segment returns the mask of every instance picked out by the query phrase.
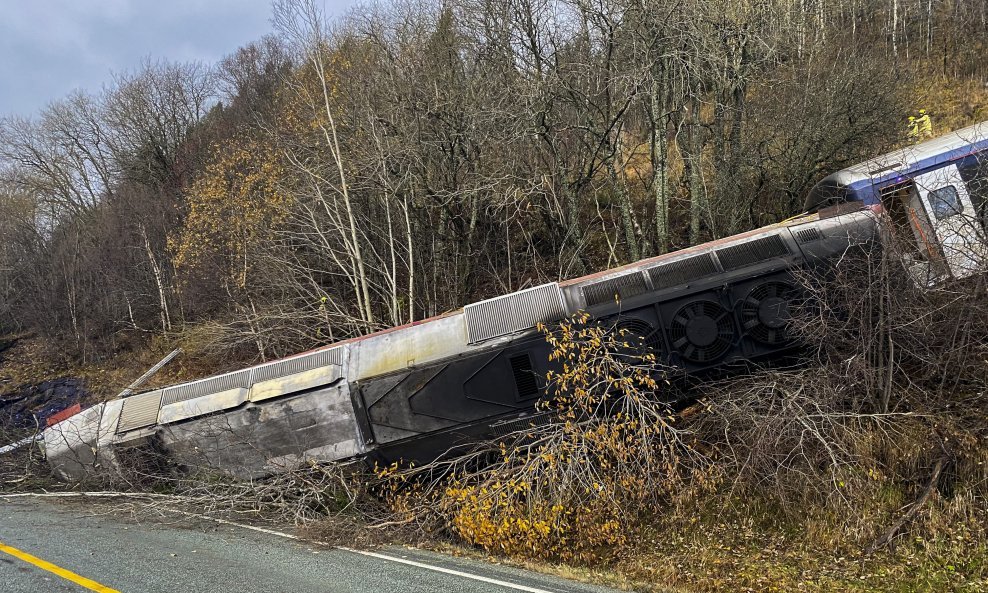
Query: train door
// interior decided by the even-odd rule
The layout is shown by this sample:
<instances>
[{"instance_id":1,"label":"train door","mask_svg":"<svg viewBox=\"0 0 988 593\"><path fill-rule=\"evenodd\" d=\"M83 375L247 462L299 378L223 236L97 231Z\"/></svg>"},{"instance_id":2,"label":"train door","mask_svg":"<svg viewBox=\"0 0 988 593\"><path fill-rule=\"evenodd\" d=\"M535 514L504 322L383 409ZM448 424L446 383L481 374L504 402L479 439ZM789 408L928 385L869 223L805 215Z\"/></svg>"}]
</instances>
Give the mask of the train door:
<instances>
[{"instance_id":1,"label":"train door","mask_svg":"<svg viewBox=\"0 0 988 593\"><path fill-rule=\"evenodd\" d=\"M902 182L881 188L880 193L882 205L890 223L888 229L903 259L903 263L916 282L921 286L928 287L933 286L950 276L916 184L912 178Z\"/></svg>"},{"instance_id":2,"label":"train door","mask_svg":"<svg viewBox=\"0 0 988 593\"><path fill-rule=\"evenodd\" d=\"M955 164L915 177L914 181L936 241L951 275L955 278L964 278L984 269L988 260L988 249L985 242L985 234L978 221L977 215L966 186Z\"/></svg>"}]
</instances>

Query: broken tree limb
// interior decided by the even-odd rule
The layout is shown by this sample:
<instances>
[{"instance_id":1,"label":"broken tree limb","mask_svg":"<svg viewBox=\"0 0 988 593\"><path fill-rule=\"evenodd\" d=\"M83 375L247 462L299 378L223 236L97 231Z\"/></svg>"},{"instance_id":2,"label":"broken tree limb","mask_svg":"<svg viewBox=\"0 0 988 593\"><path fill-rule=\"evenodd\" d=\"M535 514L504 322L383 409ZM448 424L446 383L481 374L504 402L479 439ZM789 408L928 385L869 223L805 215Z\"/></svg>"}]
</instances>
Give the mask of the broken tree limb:
<instances>
[{"instance_id":1,"label":"broken tree limb","mask_svg":"<svg viewBox=\"0 0 988 593\"><path fill-rule=\"evenodd\" d=\"M898 520L865 550L865 555L871 555L876 551L888 545L892 540L907 523L912 520L921 507L925 504L936 488L940 476L948 460L947 454L939 458L935 464L929 480L923 491L902 517Z\"/></svg>"},{"instance_id":2,"label":"broken tree limb","mask_svg":"<svg viewBox=\"0 0 988 593\"><path fill-rule=\"evenodd\" d=\"M146 382L179 354L182 352L181 348L176 348L147 371L125 389L118 394L118 398L126 397L132 394L137 389Z\"/></svg>"}]
</instances>

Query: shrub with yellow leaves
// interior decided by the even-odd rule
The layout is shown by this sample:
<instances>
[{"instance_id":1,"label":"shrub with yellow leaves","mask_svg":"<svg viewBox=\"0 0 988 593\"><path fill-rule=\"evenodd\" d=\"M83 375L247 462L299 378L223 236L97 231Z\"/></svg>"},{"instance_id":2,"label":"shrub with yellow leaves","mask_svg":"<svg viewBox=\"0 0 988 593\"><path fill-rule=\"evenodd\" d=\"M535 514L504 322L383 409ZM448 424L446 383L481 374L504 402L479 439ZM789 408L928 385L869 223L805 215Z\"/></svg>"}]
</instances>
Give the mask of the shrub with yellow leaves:
<instances>
[{"instance_id":1,"label":"shrub with yellow leaves","mask_svg":"<svg viewBox=\"0 0 988 593\"><path fill-rule=\"evenodd\" d=\"M452 532L470 544L508 555L583 563L607 561L635 538L636 526L675 496L712 483L710 461L694 447L695 436L681 425L662 392L668 384L654 354L643 345L640 338L619 327L592 321L581 312L553 328L540 327L552 349L553 370L547 375L548 397L540 404L553 421L518 432L496 444L496 448L410 470L391 466L378 474L392 485L385 488L395 511ZM395 483L416 484L408 489Z\"/></svg>"}]
</instances>

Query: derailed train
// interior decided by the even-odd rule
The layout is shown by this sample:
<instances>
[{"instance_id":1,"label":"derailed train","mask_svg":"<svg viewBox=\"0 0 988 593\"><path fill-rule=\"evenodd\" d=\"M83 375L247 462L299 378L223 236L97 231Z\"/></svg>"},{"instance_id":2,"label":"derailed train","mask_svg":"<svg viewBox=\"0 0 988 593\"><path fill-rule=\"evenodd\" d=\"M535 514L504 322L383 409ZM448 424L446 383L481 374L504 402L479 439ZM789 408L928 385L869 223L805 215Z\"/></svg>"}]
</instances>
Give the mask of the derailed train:
<instances>
[{"instance_id":1,"label":"derailed train","mask_svg":"<svg viewBox=\"0 0 988 593\"><path fill-rule=\"evenodd\" d=\"M640 336L665 364L691 374L738 362L770 358L793 346L786 333L789 304L798 293L791 274L795 268L825 263L846 253L851 246L873 242L882 228L911 238L914 249L906 263L919 283L929 285L978 273L986 268L985 213L988 200L988 121L844 170L825 178L809 193L804 214L781 223L588 276L540 286L468 305L460 311L350 340L274 362L101 403L43 431L46 457L56 472L67 480L144 461L150 449L175 464L203 464L246 478L287 470L307 460L330 461L360 458L428 460L457 445L512 432L538 420L535 404L544 393L549 347L535 327L581 311Z\"/></svg>"}]
</instances>

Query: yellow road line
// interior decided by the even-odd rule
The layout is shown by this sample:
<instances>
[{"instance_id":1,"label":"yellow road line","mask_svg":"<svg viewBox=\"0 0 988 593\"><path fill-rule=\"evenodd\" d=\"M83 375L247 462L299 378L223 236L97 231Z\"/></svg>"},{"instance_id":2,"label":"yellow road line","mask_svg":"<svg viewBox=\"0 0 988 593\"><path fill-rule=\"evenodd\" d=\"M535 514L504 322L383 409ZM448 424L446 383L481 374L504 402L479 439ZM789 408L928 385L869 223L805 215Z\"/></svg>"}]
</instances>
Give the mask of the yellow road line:
<instances>
[{"instance_id":1,"label":"yellow road line","mask_svg":"<svg viewBox=\"0 0 988 593\"><path fill-rule=\"evenodd\" d=\"M0 552L6 553L19 559L63 578L97 593L120 593L119 591L105 586L48 562L12 547L6 545L0 542Z\"/></svg>"}]
</instances>

